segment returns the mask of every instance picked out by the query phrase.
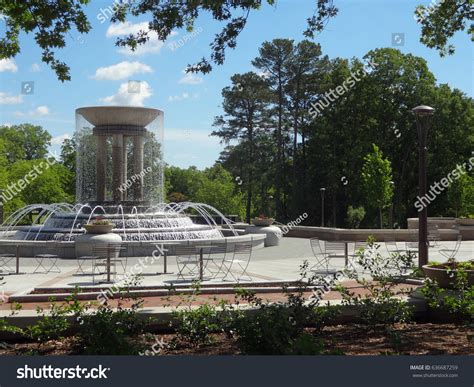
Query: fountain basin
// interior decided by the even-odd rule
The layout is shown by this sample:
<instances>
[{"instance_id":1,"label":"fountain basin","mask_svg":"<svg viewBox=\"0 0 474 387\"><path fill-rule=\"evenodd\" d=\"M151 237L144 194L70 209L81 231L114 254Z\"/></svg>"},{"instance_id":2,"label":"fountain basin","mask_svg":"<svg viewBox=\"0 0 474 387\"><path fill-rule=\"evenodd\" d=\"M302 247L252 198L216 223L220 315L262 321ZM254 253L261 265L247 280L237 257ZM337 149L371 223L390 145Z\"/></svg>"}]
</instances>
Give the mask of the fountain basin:
<instances>
[{"instance_id":1,"label":"fountain basin","mask_svg":"<svg viewBox=\"0 0 474 387\"><path fill-rule=\"evenodd\" d=\"M20 240L2 239L0 242L0 248L3 253L19 254L21 258L33 257L38 254L51 253L51 241L38 241ZM246 243L251 242L254 249L263 248L266 235L262 234L254 234L252 235L245 235L216 238L212 238L205 240L182 240L182 244L177 246L188 246L217 243L227 243L227 251L232 252L236 243ZM175 256L176 240L164 240L162 241L122 241L123 246L126 248L124 255L131 257L141 257L152 256L153 252L157 250L157 245L165 244L170 241L174 244L169 246L168 255ZM62 259L76 259L76 241L64 241L56 243L58 254ZM105 235L116 235L114 234L102 234ZM82 255L92 255L90 254L81 254Z\"/></svg>"}]
</instances>

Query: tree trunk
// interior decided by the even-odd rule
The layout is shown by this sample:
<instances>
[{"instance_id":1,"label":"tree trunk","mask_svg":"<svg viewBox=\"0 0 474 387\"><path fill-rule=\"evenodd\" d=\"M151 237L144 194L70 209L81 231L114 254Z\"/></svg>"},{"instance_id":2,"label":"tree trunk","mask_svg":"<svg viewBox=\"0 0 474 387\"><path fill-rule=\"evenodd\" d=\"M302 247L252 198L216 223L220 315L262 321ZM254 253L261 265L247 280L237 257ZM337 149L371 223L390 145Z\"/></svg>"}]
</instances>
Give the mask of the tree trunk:
<instances>
[{"instance_id":1,"label":"tree trunk","mask_svg":"<svg viewBox=\"0 0 474 387\"><path fill-rule=\"evenodd\" d=\"M251 167L249 170L248 179L249 179L247 192L246 211L246 221L249 225L250 223L251 214L252 200L252 177L253 179Z\"/></svg>"},{"instance_id":2,"label":"tree trunk","mask_svg":"<svg viewBox=\"0 0 474 387\"><path fill-rule=\"evenodd\" d=\"M247 192L246 215L246 220L250 225L250 220L252 204L253 179L253 172L254 154L253 147L254 149L253 138L253 112L252 112L249 119L248 126L249 155L249 166L248 175Z\"/></svg>"},{"instance_id":3,"label":"tree trunk","mask_svg":"<svg viewBox=\"0 0 474 387\"><path fill-rule=\"evenodd\" d=\"M280 73L278 79L278 116L277 139L277 171L278 171L275 175L275 190L276 212L276 216L280 217L282 213L281 189L282 183L282 150L283 146L282 135L282 117L283 113L282 108L283 102L283 98L282 81Z\"/></svg>"}]
</instances>

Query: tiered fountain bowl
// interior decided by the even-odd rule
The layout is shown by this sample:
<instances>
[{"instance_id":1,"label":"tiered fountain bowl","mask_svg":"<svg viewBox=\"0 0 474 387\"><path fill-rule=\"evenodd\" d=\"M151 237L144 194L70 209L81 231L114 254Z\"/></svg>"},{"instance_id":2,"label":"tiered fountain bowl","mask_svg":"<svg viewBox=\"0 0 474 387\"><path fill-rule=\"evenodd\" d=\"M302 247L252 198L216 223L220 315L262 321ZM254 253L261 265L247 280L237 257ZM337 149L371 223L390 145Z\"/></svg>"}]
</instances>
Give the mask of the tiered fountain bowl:
<instances>
[{"instance_id":1,"label":"tiered fountain bowl","mask_svg":"<svg viewBox=\"0 0 474 387\"><path fill-rule=\"evenodd\" d=\"M207 242L226 242L229 250L238 242L251 240L255 247L263 246L264 235L239 235L227 218L213 207L200 203L163 203L163 112L157 109L123 106L101 106L76 109L76 152L77 156L76 201L83 204L36 204L27 206L17 211L7 219L0 231L0 247L16 252L20 246L22 256L31 256L51 249L51 242L58 242L57 255L68 258L74 258L82 254L84 250L76 246L91 243L98 239L106 241L122 241L127 256L148 256L156 250L156 244L173 241L173 246ZM84 226L100 218L106 219L113 225L108 236L88 237ZM191 216L200 221L193 221Z\"/></svg>"}]
</instances>

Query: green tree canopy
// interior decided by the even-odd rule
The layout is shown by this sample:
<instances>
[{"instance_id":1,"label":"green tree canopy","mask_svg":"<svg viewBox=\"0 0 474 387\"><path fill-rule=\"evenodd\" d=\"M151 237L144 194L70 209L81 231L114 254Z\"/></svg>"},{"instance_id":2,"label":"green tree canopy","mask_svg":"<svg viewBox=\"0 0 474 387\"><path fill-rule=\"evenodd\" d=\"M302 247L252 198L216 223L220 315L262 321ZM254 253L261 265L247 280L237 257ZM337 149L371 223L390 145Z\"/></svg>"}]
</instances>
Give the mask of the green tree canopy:
<instances>
[{"instance_id":1,"label":"green tree canopy","mask_svg":"<svg viewBox=\"0 0 474 387\"><path fill-rule=\"evenodd\" d=\"M174 29L186 28L189 32L193 30L196 20L201 14L209 14L214 20L226 23L210 44L211 52L210 58L203 58L196 64L189 67L189 71L209 72L212 68L212 63L220 65L224 62L226 50L236 48L237 38L245 27L249 14L262 8L262 2L274 7L276 0L242 0L162 1L136 0L113 3L114 14L110 22L123 22L129 17L136 17L146 15L151 18L147 29L129 35L124 38L118 38L116 44L134 50L151 39L152 33L156 33L159 40L165 41ZM90 0L50 1L27 0L17 1L1 0L0 5L0 13L6 16L6 34L0 41L0 58L12 58L21 51L19 36L21 32L35 34L35 40L42 51L42 60L51 66L60 81L70 80L69 66L56 58L55 50L65 47L67 35L76 31L83 35L91 31L91 25L84 10ZM312 38L316 32L323 30L329 18L337 15L337 9L333 4L333 0L314 0L315 10L314 15L309 15L307 28L304 34Z\"/></svg>"},{"instance_id":2,"label":"green tree canopy","mask_svg":"<svg viewBox=\"0 0 474 387\"><path fill-rule=\"evenodd\" d=\"M222 94L224 98L223 105L225 116L219 116L215 118L214 126L220 128L211 134L220 137L221 142L228 144L233 140L245 142L246 146L241 165L243 168L240 175L245 184L244 186L247 192L246 215L247 222L250 222L253 200L254 175L255 165L257 161L258 153L257 147L260 132L267 130L271 121L269 108L272 97L269 87L269 83L263 78L253 72L249 72L244 74L237 74L231 77L232 86L223 89Z\"/></svg>"},{"instance_id":3,"label":"green tree canopy","mask_svg":"<svg viewBox=\"0 0 474 387\"><path fill-rule=\"evenodd\" d=\"M223 213L228 215L232 214L242 216L244 215L244 210L242 193L237 189L232 176L228 171L224 169L220 163L216 163L213 167L206 169L202 171L193 166L186 169L182 169L176 166L167 167L165 171L166 177L166 186L169 201L189 201L206 203L214 207Z\"/></svg>"},{"instance_id":4,"label":"green tree canopy","mask_svg":"<svg viewBox=\"0 0 474 387\"><path fill-rule=\"evenodd\" d=\"M66 191L64 176L67 176L68 172L65 167L58 163L52 163L52 159L48 160L44 159L28 160L18 161L13 164L10 169L8 185L14 184L21 189L20 181L26 182L26 186L10 200L4 204L5 212L12 212L26 204L43 203L47 204L61 202L73 202L73 196L69 195ZM4 185L3 189L9 188Z\"/></svg>"},{"instance_id":5,"label":"green tree canopy","mask_svg":"<svg viewBox=\"0 0 474 387\"><path fill-rule=\"evenodd\" d=\"M7 160L11 163L21 160L31 160L45 158L48 153L48 149L52 136L40 126L36 126L31 124L19 124L21 125L5 126L0 126L0 137L4 142Z\"/></svg>"},{"instance_id":6,"label":"green tree canopy","mask_svg":"<svg viewBox=\"0 0 474 387\"><path fill-rule=\"evenodd\" d=\"M441 0L432 3L428 6L420 5L416 8L415 14L417 21L421 24L422 30L420 41L428 47L438 50L441 56L450 55L455 52L455 47L447 42L451 39L457 31L466 31L470 36L472 41L474 41L474 25L472 21L474 18L474 0Z\"/></svg>"},{"instance_id":7,"label":"green tree canopy","mask_svg":"<svg viewBox=\"0 0 474 387\"><path fill-rule=\"evenodd\" d=\"M373 144L373 150L364 157L364 164L362 168L361 175L362 185L367 197L367 202L369 206L375 207L379 208L380 218L380 228L383 228L382 210L390 205L393 195L393 187L391 163L388 159L384 158L382 153L377 145Z\"/></svg>"},{"instance_id":8,"label":"green tree canopy","mask_svg":"<svg viewBox=\"0 0 474 387\"><path fill-rule=\"evenodd\" d=\"M111 2L114 12L110 22L124 22L129 17L149 16L150 20L148 28L122 38L117 38L116 45L129 47L132 51L149 41L155 32L159 40L165 41L174 29L184 29L192 31L199 16L208 13L214 20L226 23L210 44L211 53L210 58L203 57L198 63L188 66L188 71L206 73L212 71L212 64L224 64L226 49L236 49L238 37L245 27L250 13L262 9L262 3L273 7L278 3L274 0L241 0L163 1L135 0L120 2ZM21 50L20 33L34 34L34 39L42 51L42 60L52 68L60 81L70 80L70 69L68 65L56 58L56 50L66 47L66 39L68 35L89 33L92 27L84 10L91 0L49 1L27 0L18 1L0 0L0 12L6 19L6 33L0 40L0 59L15 57ZM465 30L473 16L473 0L440 1L436 6L420 6L414 11L422 26L421 40L425 45L438 49L442 55L454 53L454 48L446 42L458 31ZM336 16L338 12L333 0L314 0L315 12L307 18L307 27L303 34L309 38L314 38L316 33L324 29L329 19ZM471 24L467 31L472 36L473 28Z\"/></svg>"}]
</instances>

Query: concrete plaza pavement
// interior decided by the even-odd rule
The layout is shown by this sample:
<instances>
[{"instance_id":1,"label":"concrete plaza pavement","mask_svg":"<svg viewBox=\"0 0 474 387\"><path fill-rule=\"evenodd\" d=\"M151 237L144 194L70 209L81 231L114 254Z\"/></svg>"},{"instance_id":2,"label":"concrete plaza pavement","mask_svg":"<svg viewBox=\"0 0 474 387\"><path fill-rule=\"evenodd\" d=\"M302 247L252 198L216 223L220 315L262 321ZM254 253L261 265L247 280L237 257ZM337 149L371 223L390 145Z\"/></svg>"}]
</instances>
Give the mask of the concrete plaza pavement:
<instances>
[{"instance_id":1,"label":"concrete plaza pavement","mask_svg":"<svg viewBox=\"0 0 474 387\"><path fill-rule=\"evenodd\" d=\"M37 265L35 258L20 258L20 274L4 274L0 291L2 298L14 295L26 295L36 288L73 288L78 286L86 290L89 287L101 287L106 288L114 284L93 284L91 274L91 263L86 261L83 267L87 274L77 274L77 261L73 259L61 259L57 261L61 272L39 273L33 273ZM253 251L248 271L254 282L293 281L299 279L300 267L307 259L311 266L316 262L311 249L309 239L285 237L281 239L279 246L257 249ZM183 280L178 280L177 275L178 268L174 257L168 257L168 274L163 274L163 257L158 257L153 264L147 264L146 257L128 258L127 267L127 274L142 274L141 286L168 286L174 284L182 284ZM466 261L474 258L474 241L463 241L456 257L459 261ZM430 260L442 261L445 259L434 249L430 249ZM345 260L335 260L331 265L336 268L342 268ZM442 248L453 248L456 242L441 242ZM210 284L223 284L222 280L211 280L203 282ZM379 251L384 255L389 254L382 243ZM353 253L353 244L349 244L349 254ZM120 271L116 279L123 278ZM10 266L14 267L14 261ZM228 285L231 281L225 281Z\"/></svg>"}]
</instances>

